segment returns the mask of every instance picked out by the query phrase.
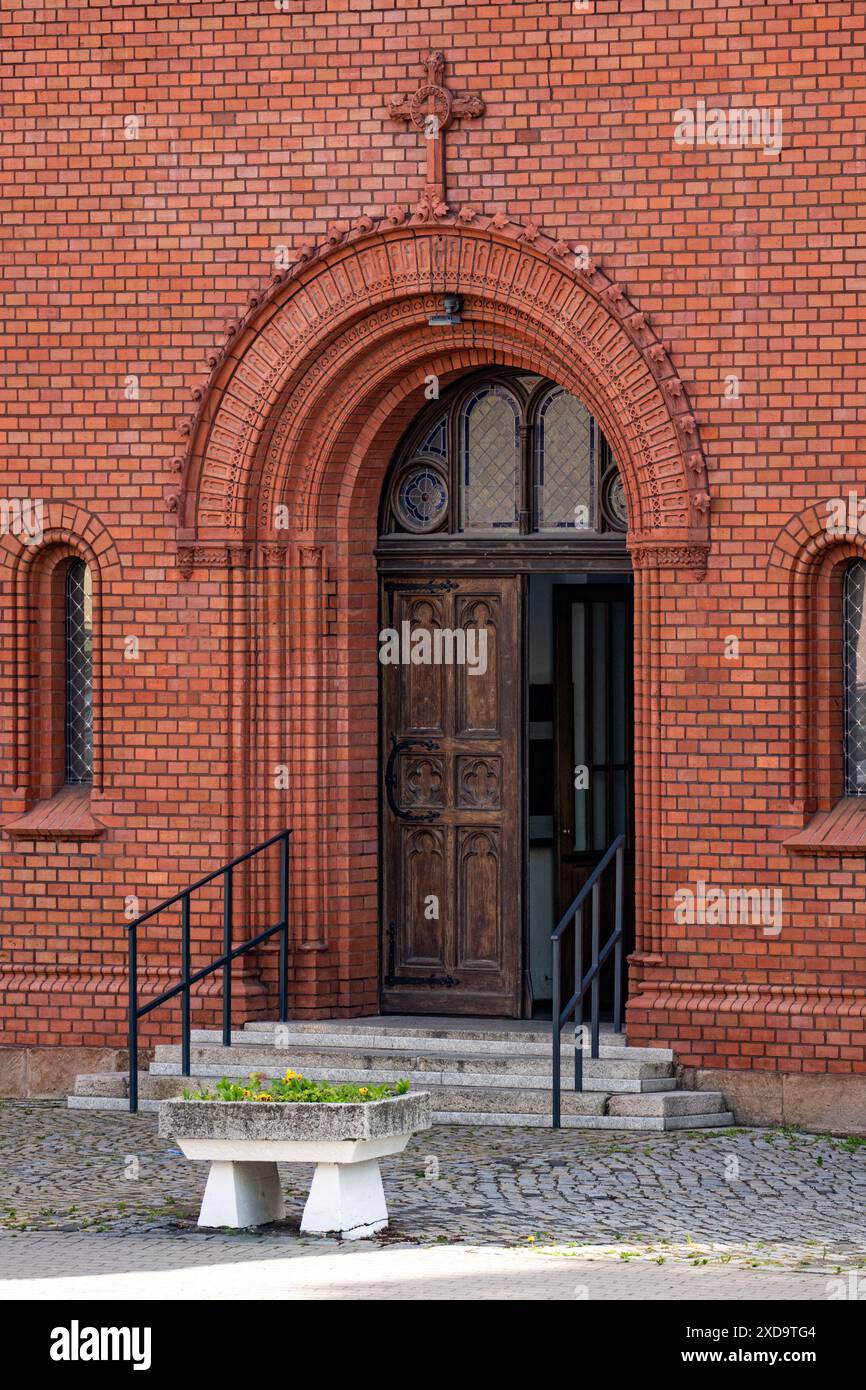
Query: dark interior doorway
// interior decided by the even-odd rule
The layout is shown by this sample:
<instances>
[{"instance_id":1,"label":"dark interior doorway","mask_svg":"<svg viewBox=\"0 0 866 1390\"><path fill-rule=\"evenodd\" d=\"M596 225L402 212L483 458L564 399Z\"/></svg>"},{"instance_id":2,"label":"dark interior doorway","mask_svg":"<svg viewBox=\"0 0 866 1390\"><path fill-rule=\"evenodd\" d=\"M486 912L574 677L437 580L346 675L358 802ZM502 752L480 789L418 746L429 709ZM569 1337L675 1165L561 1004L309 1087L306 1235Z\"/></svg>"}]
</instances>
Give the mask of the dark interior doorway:
<instances>
[{"instance_id":1,"label":"dark interior doorway","mask_svg":"<svg viewBox=\"0 0 866 1390\"><path fill-rule=\"evenodd\" d=\"M630 575L533 575L529 588L528 643L528 892L527 1009L540 1016L548 1014L552 989L550 933L617 833L626 834L625 887L625 953L634 949L633 883L633 647L632 588ZM563 990L574 975L571 932L563 949ZM602 989L603 1006L611 1003L612 980L607 970ZM603 916L601 927L603 941L613 925ZM590 918L587 912L584 930L589 933ZM588 959L589 943L587 934L584 959Z\"/></svg>"}]
</instances>

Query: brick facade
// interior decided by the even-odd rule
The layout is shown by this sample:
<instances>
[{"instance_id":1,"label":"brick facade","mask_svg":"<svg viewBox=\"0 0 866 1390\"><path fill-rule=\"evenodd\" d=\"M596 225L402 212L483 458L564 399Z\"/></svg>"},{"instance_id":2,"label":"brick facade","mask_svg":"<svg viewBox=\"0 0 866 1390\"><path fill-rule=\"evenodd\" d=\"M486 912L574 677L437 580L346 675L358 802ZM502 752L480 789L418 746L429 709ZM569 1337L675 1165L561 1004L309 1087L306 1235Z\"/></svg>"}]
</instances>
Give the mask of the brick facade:
<instances>
[{"instance_id":1,"label":"brick facade","mask_svg":"<svg viewBox=\"0 0 866 1390\"><path fill-rule=\"evenodd\" d=\"M604 424L627 487L635 577L638 918L629 1007L631 1041L672 1041L687 1066L838 1073L866 1072L866 945L859 908L866 886L863 849L820 854L784 844L841 797L838 623L841 561L866 551L862 536L827 537L824 500L858 489L866 409L862 401L862 90L866 21L857 3L761 3L465 4L418 8L240 2L21 10L6 14L8 237L4 254L12 369L5 388L7 496L45 499L42 545L2 536L2 844L0 1006L5 1046L122 1047L125 1037L125 908L133 897L141 911L287 824L294 830L292 1010L301 1016L371 1012L378 1006L376 520L383 477L432 371L444 381L488 362L541 372L582 396ZM54 787L52 571L72 554L88 559L94 577L95 769L89 805L55 828L24 820ZM387 100L416 86L424 51L445 49L450 87L483 93L485 116L448 130L448 207L424 202L423 139L387 114ZM778 936L753 925L678 925L673 893L696 882L783 890L784 921ZM782 150L675 143L676 111L707 104L782 110ZM275 917L276 877L260 866L238 885L239 912L254 930ZM238 1011L254 1017L272 1008L273 953L238 970ZM148 932L143 989L169 984L177 931L169 922ZM430 331L426 319L447 289L464 295L463 325ZM197 918L198 951L220 940L216 903ZM199 1018L212 1018L219 990L204 989Z\"/></svg>"}]
</instances>

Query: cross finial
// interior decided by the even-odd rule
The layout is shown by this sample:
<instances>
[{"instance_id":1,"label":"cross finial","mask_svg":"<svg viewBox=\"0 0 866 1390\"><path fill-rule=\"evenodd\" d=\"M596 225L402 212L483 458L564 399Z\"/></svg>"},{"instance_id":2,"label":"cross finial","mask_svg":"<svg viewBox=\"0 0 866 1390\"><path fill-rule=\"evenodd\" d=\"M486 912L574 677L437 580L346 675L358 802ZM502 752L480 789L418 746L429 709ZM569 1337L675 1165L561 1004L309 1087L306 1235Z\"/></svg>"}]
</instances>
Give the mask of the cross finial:
<instances>
[{"instance_id":1,"label":"cross finial","mask_svg":"<svg viewBox=\"0 0 866 1390\"><path fill-rule=\"evenodd\" d=\"M444 134L454 120L464 117L475 118L483 115L484 103L480 97L472 95L455 96L444 84L445 56L439 50L428 53L421 63L427 80L410 98L394 99L389 103L388 112L391 119L400 119L424 135L427 141L427 161L425 201L429 210L441 213L447 212L445 170Z\"/></svg>"}]
</instances>

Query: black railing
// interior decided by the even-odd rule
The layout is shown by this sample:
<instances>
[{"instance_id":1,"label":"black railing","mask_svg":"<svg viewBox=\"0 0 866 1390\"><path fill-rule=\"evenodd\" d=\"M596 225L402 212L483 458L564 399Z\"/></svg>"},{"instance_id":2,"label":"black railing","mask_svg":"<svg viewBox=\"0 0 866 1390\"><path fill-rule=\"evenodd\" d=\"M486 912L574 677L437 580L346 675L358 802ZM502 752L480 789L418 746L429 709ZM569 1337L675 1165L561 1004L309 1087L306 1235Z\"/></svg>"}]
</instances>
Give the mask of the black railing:
<instances>
[{"instance_id":1,"label":"black railing","mask_svg":"<svg viewBox=\"0 0 866 1390\"><path fill-rule=\"evenodd\" d=\"M219 970L223 971L222 1039L224 1046L231 1046L231 965L234 960L259 946L274 935L280 932L279 969L279 1022L288 1022L289 871L289 830L284 830L204 877L184 890L154 907L129 924L129 1109L134 1113L138 1108L138 1021L174 997L181 996L181 1075L190 1076L190 996L192 986ZM280 921L239 946L232 947L233 919L233 870L279 842L280 846ZM177 903L181 904L181 982L141 1006L138 1002L138 929L143 923ZM197 890L222 877L223 899L223 954L196 972L191 972L191 897Z\"/></svg>"},{"instance_id":2,"label":"black railing","mask_svg":"<svg viewBox=\"0 0 866 1390\"><path fill-rule=\"evenodd\" d=\"M574 1014L574 1090L579 1093L583 1087L583 1009L586 992L590 991L590 1019L591 1057L599 1057L600 989L601 969L610 956L614 953L614 987L613 1024L614 1032L620 1032L622 1025L623 972L623 882L625 837L621 833L611 844L561 919L551 937L553 946L552 1065L552 1126L561 1128L561 1037L563 1024ZM614 929L604 946L600 947L601 909L601 886L604 873L615 858L615 879ZM575 926L574 967L574 992L563 1009L561 1001L561 946L563 935L572 922ZM583 905L591 894L591 962L587 974L583 974Z\"/></svg>"}]
</instances>

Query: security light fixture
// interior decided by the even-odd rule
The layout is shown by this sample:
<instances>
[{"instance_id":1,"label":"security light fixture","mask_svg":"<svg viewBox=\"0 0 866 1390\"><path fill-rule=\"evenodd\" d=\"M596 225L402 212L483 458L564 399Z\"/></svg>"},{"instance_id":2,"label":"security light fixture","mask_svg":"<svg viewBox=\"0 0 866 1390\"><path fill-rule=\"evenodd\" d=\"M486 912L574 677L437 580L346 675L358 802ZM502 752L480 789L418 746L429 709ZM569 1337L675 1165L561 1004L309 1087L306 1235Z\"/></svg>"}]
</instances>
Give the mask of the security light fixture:
<instances>
[{"instance_id":1,"label":"security light fixture","mask_svg":"<svg viewBox=\"0 0 866 1390\"><path fill-rule=\"evenodd\" d=\"M428 316L428 325L433 326L447 326L461 323L461 313L463 305L462 296L455 294L446 294L443 299L443 312Z\"/></svg>"}]
</instances>

